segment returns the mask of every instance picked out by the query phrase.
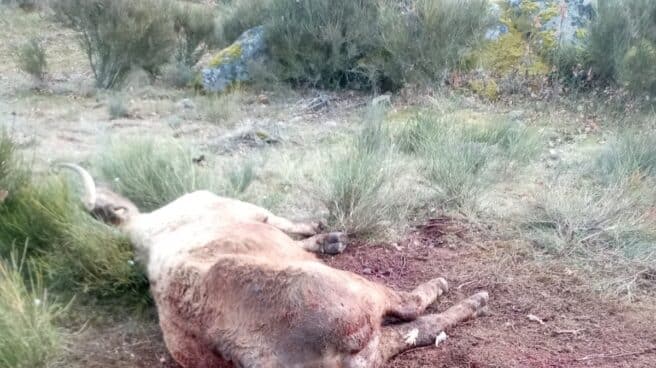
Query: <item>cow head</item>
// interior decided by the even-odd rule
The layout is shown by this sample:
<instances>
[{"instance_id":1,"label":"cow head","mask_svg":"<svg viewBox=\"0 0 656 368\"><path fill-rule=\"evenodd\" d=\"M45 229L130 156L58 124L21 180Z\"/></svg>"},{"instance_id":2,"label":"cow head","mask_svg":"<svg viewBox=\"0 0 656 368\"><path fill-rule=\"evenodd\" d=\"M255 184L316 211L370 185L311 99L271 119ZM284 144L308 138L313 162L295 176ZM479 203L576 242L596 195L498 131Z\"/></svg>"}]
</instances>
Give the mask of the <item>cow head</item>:
<instances>
[{"instance_id":1,"label":"cow head","mask_svg":"<svg viewBox=\"0 0 656 368\"><path fill-rule=\"evenodd\" d=\"M116 226L121 227L127 224L131 218L139 214L139 210L131 201L124 197L105 188L97 188L91 175L84 169L78 165L70 163L59 164L59 166L73 170L81 177L84 189L83 202L84 206L89 213L96 218L106 223Z\"/></svg>"}]
</instances>

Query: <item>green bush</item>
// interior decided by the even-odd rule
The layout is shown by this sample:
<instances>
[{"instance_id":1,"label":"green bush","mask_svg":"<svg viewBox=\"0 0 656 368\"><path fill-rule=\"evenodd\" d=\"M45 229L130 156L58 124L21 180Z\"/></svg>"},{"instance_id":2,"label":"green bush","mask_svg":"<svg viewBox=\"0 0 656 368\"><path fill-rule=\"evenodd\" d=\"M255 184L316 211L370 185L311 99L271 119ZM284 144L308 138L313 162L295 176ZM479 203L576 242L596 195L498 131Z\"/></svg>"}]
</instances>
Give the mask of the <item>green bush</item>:
<instances>
[{"instance_id":1,"label":"green bush","mask_svg":"<svg viewBox=\"0 0 656 368\"><path fill-rule=\"evenodd\" d=\"M108 110L110 119L114 119L123 118L129 116L129 112L126 104L125 97L122 95L117 93L110 96L108 100Z\"/></svg>"},{"instance_id":2,"label":"green bush","mask_svg":"<svg viewBox=\"0 0 656 368\"><path fill-rule=\"evenodd\" d=\"M598 2L597 16L591 24L587 49L591 66L596 75L603 81L614 82L627 86L631 91L638 93L656 93L656 36L656 3L650 0L635 0L622 2L607 0L602 0Z\"/></svg>"},{"instance_id":3,"label":"green bush","mask_svg":"<svg viewBox=\"0 0 656 368\"><path fill-rule=\"evenodd\" d=\"M33 38L20 47L18 51L18 64L21 70L35 78L38 81L42 81L45 76L47 67L46 52L41 42L37 39Z\"/></svg>"},{"instance_id":4,"label":"green bush","mask_svg":"<svg viewBox=\"0 0 656 368\"><path fill-rule=\"evenodd\" d=\"M38 274L23 269L25 265L15 257L5 259L0 258L0 366L8 368L33 368L46 367L50 360L58 351L61 347L62 339L54 323L55 319L65 310L50 299L48 293L42 286L41 278ZM24 273L30 275L25 282Z\"/></svg>"},{"instance_id":5,"label":"green bush","mask_svg":"<svg viewBox=\"0 0 656 368\"><path fill-rule=\"evenodd\" d=\"M181 3L174 6L174 24L178 39L175 55L175 59L176 63L189 66L195 66L206 51L217 43L216 35L214 12L206 6L197 4L187 3Z\"/></svg>"},{"instance_id":6,"label":"green bush","mask_svg":"<svg viewBox=\"0 0 656 368\"><path fill-rule=\"evenodd\" d=\"M143 303L148 301L147 289L148 285L143 273L133 265L131 247L127 239L115 230L93 219L82 209L79 198L73 194L67 182L56 176L34 177L22 159L11 152L11 141L4 137L0 142L0 189L8 188L9 195L0 204L0 257L8 259L17 244L29 244L25 251L25 256L40 268L48 286L64 293L80 293L95 297L127 299L132 303Z\"/></svg>"},{"instance_id":7,"label":"green bush","mask_svg":"<svg viewBox=\"0 0 656 368\"><path fill-rule=\"evenodd\" d=\"M449 70L459 66L468 54L480 44L487 28L492 25L492 19L489 15L489 0L413 0L411 9L405 14L401 13L399 1L381 1L383 5L380 18L383 48L389 55L381 67L383 74L389 77L399 76L406 80L414 81L425 79L442 81ZM399 68L396 72L389 68Z\"/></svg>"},{"instance_id":8,"label":"green bush","mask_svg":"<svg viewBox=\"0 0 656 368\"><path fill-rule=\"evenodd\" d=\"M119 0L53 0L51 4L56 19L78 33L80 43L89 60L90 65L96 79L97 86L101 88L110 88L118 85L123 81L131 68L135 67L143 69L151 73L156 73L162 65L169 61L176 43L171 5L168 1L145 0L141 1Z\"/></svg>"},{"instance_id":9,"label":"green bush","mask_svg":"<svg viewBox=\"0 0 656 368\"><path fill-rule=\"evenodd\" d=\"M441 81L447 70L457 66L461 59L481 38L489 22L486 0L463 1L459 0L412 0L412 6L391 0L360 0L356 1L338 0L289 0L273 1L262 4L257 0L235 2L226 6L229 11L223 17L221 29L226 39L232 40L249 27L261 24L266 26L269 49L273 62L272 66L280 79L296 83L329 88L392 89L400 87L407 80L415 81L425 79Z\"/></svg>"}]
</instances>

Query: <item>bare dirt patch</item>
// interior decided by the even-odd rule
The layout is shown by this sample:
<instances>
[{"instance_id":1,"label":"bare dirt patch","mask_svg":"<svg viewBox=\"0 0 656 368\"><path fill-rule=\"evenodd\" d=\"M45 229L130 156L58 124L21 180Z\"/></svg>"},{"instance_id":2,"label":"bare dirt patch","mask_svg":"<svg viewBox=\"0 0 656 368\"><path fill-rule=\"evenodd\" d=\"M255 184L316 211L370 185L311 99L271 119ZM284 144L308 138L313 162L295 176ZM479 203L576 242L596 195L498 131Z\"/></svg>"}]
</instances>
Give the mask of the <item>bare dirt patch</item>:
<instances>
[{"instance_id":1,"label":"bare dirt patch","mask_svg":"<svg viewBox=\"0 0 656 368\"><path fill-rule=\"evenodd\" d=\"M490 292L490 315L458 326L449 332L449 339L439 347L427 347L404 353L389 362L387 367L586 367L656 367L656 313L653 309L635 305L629 306L603 299L591 291L584 280L574 271L557 264L536 262L520 247L509 242L489 237L491 231L469 224L444 218L431 220L399 246L361 244L352 246L345 254L324 260L331 265L360 274L370 279L401 289L410 289L422 282L436 276L443 276L449 281L451 290L429 312L439 312L459 300L482 290Z\"/></svg>"}]
</instances>

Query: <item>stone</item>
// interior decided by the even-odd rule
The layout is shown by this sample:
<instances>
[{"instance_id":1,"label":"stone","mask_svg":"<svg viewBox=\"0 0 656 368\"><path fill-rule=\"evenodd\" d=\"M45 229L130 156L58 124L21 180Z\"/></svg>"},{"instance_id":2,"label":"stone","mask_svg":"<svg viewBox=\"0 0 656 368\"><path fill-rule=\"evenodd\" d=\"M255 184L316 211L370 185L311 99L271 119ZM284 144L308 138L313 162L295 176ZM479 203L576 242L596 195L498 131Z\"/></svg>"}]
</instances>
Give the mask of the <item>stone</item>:
<instances>
[{"instance_id":1,"label":"stone","mask_svg":"<svg viewBox=\"0 0 656 368\"><path fill-rule=\"evenodd\" d=\"M209 92L222 92L232 85L237 82L248 81L250 78L248 69L251 63L262 61L266 54L265 29L262 25L246 31L231 45L220 51L213 57L208 66L201 71L203 88Z\"/></svg>"}]
</instances>

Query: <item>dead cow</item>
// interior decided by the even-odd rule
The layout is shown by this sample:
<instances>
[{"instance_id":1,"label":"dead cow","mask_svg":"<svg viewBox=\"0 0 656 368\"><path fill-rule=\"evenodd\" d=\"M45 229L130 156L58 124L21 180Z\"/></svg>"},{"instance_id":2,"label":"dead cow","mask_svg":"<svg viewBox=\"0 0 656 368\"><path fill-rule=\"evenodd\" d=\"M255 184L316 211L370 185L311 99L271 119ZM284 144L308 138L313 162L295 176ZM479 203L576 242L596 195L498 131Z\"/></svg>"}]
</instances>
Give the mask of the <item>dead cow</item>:
<instances>
[{"instance_id":1,"label":"dead cow","mask_svg":"<svg viewBox=\"0 0 656 368\"><path fill-rule=\"evenodd\" d=\"M166 345L174 359L184 368L219 367L331 367L362 368L379 367L396 354L411 348L433 344L442 332L460 322L477 316L484 310L489 296L483 291L438 314L421 315L425 309L447 290L447 282L440 277L420 285L411 292L395 291L352 273L332 268L322 263L312 252L340 253L344 248L343 236L338 233L319 234L321 227L316 224L294 223L257 206L204 191L190 193L151 213L140 213L132 202L108 190L97 190L92 177L78 165L66 164L82 176L85 189L84 205L95 216L113 224L129 235L140 261L145 264ZM302 241L289 236L304 237Z\"/></svg>"}]
</instances>

